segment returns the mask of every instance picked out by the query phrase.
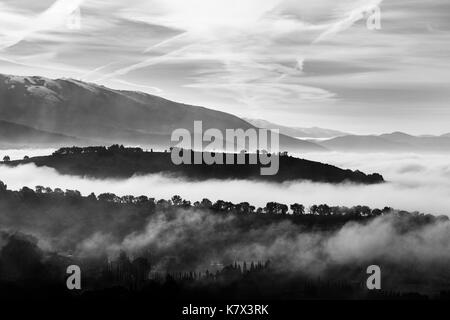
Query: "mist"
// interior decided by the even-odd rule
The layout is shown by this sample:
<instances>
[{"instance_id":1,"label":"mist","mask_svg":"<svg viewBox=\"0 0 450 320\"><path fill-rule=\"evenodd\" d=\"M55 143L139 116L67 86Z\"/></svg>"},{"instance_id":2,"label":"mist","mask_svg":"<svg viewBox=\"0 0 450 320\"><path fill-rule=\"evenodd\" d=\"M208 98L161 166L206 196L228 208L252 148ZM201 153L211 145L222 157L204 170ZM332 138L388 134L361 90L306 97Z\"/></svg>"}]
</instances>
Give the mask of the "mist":
<instances>
[{"instance_id":1,"label":"mist","mask_svg":"<svg viewBox=\"0 0 450 320\"><path fill-rule=\"evenodd\" d=\"M78 246L78 250L84 254L105 250L111 254L123 250L132 254L148 248L156 257L170 255L178 257L182 260L183 266L189 265L194 268L207 268L212 261L274 261L277 267L286 271L294 271L303 270L318 276L329 266L349 264L368 265L372 262L388 262L394 264L411 264L419 262L424 265L435 264L436 268L441 263L448 266L450 262L450 221L442 221L419 227L413 227L406 218L390 215L379 217L367 223L349 223L335 231L308 231L288 221L278 222L254 227L243 233L235 216L215 215L207 212L194 210L180 210L175 217L170 217L162 212L153 217L142 231L130 233L118 242L111 242L111 237L100 232L85 240Z\"/></svg>"},{"instance_id":2,"label":"mist","mask_svg":"<svg viewBox=\"0 0 450 320\"><path fill-rule=\"evenodd\" d=\"M432 154L423 155L413 154L357 154L332 152L334 153L303 154L303 158L329 163L344 168L357 169L367 173L377 172L383 175L387 182L383 184L369 185L315 183L304 181L291 182L282 184L241 180L211 180L200 182L195 182L158 175L135 176L131 178L121 180L109 179L103 180L84 177L62 175L50 168L43 167L39 168L31 164L12 168L0 165L0 180L4 181L11 189L19 189L24 186L33 188L37 185L54 188L79 190L82 194L112 192L118 195L145 195L150 197L167 199L176 194L191 201L196 201L207 198L213 201L220 199L237 203L246 201L256 206L264 206L267 202L272 201L289 204L297 202L307 206L324 203L343 206L364 205L381 208L386 206L409 211L417 211L439 215L450 215L450 164L446 155Z\"/></svg>"},{"instance_id":3,"label":"mist","mask_svg":"<svg viewBox=\"0 0 450 320\"><path fill-rule=\"evenodd\" d=\"M317 230L287 219L269 220L216 213L195 208L166 210L158 208L151 215L122 206L113 209L94 203L81 207L70 205L15 206L11 203L2 209L0 217L1 230L10 233L19 232L36 237L40 249L83 258L106 256L113 260L123 251L133 258L149 252L153 271L158 272L198 271L213 270L236 261L269 261L276 272L350 281L366 275L365 268L373 263L382 267L384 289L431 291L446 289L450 284L450 222L440 219L427 223L414 223L414 215L389 214L360 222L350 222L327 229ZM374 185L330 184L299 181L282 184L239 180L194 182L157 175L134 176L128 179L95 179L84 177L60 175L55 169L28 164L17 167L0 166L0 179L7 184L9 189L17 190L25 186L32 188L38 185L54 188L78 190L83 194L112 192L118 195L144 195L158 199L167 199L176 194L187 200L197 201L208 197L212 202L220 199L236 203L246 201L257 206L264 206L269 200L289 204L296 202L308 205L325 203L340 206L366 205L381 208L388 206L398 209L442 215L450 215L450 166L446 155L387 154L363 154L328 153L324 154L305 154L304 158L330 163L345 168L382 173L387 183Z\"/></svg>"}]
</instances>

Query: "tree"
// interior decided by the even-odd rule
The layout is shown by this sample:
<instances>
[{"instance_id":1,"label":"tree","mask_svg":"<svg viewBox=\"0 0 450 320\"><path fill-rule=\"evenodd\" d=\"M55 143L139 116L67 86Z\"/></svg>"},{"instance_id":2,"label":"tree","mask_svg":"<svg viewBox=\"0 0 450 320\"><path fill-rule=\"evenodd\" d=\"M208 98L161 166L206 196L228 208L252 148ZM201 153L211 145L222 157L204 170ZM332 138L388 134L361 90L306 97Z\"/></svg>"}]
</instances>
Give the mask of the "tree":
<instances>
[{"instance_id":1,"label":"tree","mask_svg":"<svg viewBox=\"0 0 450 320\"><path fill-rule=\"evenodd\" d=\"M312 205L309 210L310 214L314 215L317 214L318 206L316 205Z\"/></svg>"},{"instance_id":2,"label":"tree","mask_svg":"<svg viewBox=\"0 0 450 320\"><path fill-rule=\"evenodd\" d=\"M173 203L169 200L161 199L159 200L158 200L156 204L159 210L160 209L168 209L172 204Z\"/></svg>"},{"instance_id":3,"label":"tree","mask_svg":"<svg viewBox=\"0 0 450 320\"><path fill-rule=\"evenodd\" d=\"M234 206L234 210L238 213L249 214L249 213L253 213L255 209L255 207L250 205L248 202L244 202L237 204Z\"/></svg>"},{"instance_id":4,"label":"tree","mask_svg":"<svg viewBox=\"0 0 450 320\"><path fill-rule=\"evenodd\" d=\"M96 197L95 193L92 192L87 198L88 200L93 201L97 201L97 197Z\"/></svg>"},{"instance_id":5,"label":"tree","mask_svg":"<svg viewBox=\"0 0 450 320\"><path fill-rule=\"evenodd\" d=\"M212 203L209 199L205 198L204 199L203 198L201 202L201 206L202 208L206 208L208 209L212 207Z\"/></svg>"},{"instance_id":6,"label":"tree","mask_svg":"<svg viewBox=\"0 0 450 320\"><path fill-rule=\"evenodd\" d=\"M181 206L183 202L183 200L179 195L175 195L171 198L173 205L177 206Z\"/></svg>"},{"instance_id":7,"label":"tree","mask_svg":"<svg viewBox=\"0 0 450 320\"><path fill-rule=\"evenodd\" d=\"M267 203L265 208L264 211L269 214L286 214L288 210L288 206L284 204L282 204L275 202L270 202L268 203Z\"/></svg>"},{"instance_id":8,"label":"tree","mask_svg":"<svg viewBox=\"0 0 450 320\"><path fill-rule=\"evenodd\" d=\"M4 182L0 181L0 192L4 192L7 191L7 186Z\"/></svg>"},{"instance_id":9,"label":"tree","mask_svg":"<svg viewBox=\"0 0 450 320\"><path fill-rule=\"evenodd\" d=\"M103 193L98 196L98 200L102 201L113 202L118 202L119 197L117 196L113 193Z\"/></svg>"},{"instance_id":10,"label":"tree","mask_svg":"<svg viewBox=\"0 0 450 320\"><path fill-rule=\"evenodd\" d=\"M371 208L370 208L367 206L362 206L361 209L361 215L364 216L370 216L371 214Z\"/></svg>"},{"instance_id":11,"label":"tree","mask_svg":"<svg viewBox=\"0 0 450 320\"><path fill-rule=\"evenodd\" d=\"M268 202L265 207L264 209L265 213L270 214L275 214L277 210L277 203L275 202Z\"/></svg>"},{"instance_id":12,"label":"tree","mask_svg":"<svg viewBox=\"0 0 450 320\"><path fill-rule=\"evenodd\" d=\"M213 204L212 209L215 211L223 211L224 209L225 203L226 202L222 200L218 200Z\"/></svg>"},{"instance_id":13,"label":"tree","mask_svg":"<svg viewBox=\"0 0 450 320\"><path fill-rule=\"evenodd\" d=\"M55 188L54 191L55 194L60 195L64 195L64 191L63 190L59 188Z\"/></svg>"},{"instance_id":14,"label":"tree","mask_svg":"<svg viewBox=\"0 0 450 320\"><path fill-rule=\"evenodd\" d=\"M135 202L135 197L131 195L126 195L121 197L121 202L127 204L131 204Z\"/></svg>"},{"instance_id":15,"label":"tree","mask_svg":"<svg viewBox=\"0 0 450 320\"><path fill-rule=\"evenodd\" d=\"M288 210L289 209L287 205L283 204L278 204L277 210L278 214L283 214L283 215L287 214Z\"/></svg>"},{"instance_id":16,"label":"tree","mask_svg":"<svg viewBox=\"0 0 450 320\"><path fill-rule=\"evenodd\" d=\"M4 155L3 161L5 162L9 162L10 160L10 158L7 154L5 157Z\"/></svg>"},{"instance_id":17,"label":"tree","mask_svg":"<svg viewBox=\"0 0 450 320\"><path fill-rule=\"evenodd\" d=\"M305 212L305 207L301 204L295 203L291 205L290 206L291 211L292 209L293 215L303 215Z\"/></svg>"},{"instance_id":18,"label":"tree","mask_svg":"<svg viewBox=\"0 0 450 320\"><path fill-rule=\"evenodd\" d=\"M186 209L190 208L191 206L191 202L187 200L183 200L181 206Z\"/></svg>"},{"instance_id":19,"label":"tree","mask_svg":"<svg viewBox=\"0 0 450 320\"><path fill-rule=\"evenodd\" d=\"M136 198L136 203L140 204L144 204L148 202L149 200L147 196L142 195Z\"/></svg>"},{"instance_id":20,"label":"tree","mask_svg":"<svg viewBox=\"0 0 450 320\"><path fill-rule=\"evenodd\" d=\"M382 215L382 211L381 210L376 208L377 209L373 209L371 213L372 216L378 216Z\"/></svg>"},{"instance_id":21,"label":"tree","mask_svg":"<svg viewBox=\"0 0 450 320\"><path fill-rule=\"evenodd\" d=\"M74 200L78 200L82 198L82 197L81 193L77 190L73 190L67 189L65 192L65 196L70 199Z\"/></svg>"},{"instance_id":22,"label":"tree","mask_svg":"<svg viewBox=\"0 0 450 320\"><path fill-rule=\"evenodd\" d=\"M36 199L36 196L35 192L31 189L25 186L20 190L20 193L23 199L28 200L32 200Z\"/></svg>"},{"instance_id":23,"label":"tree","mask_svg":"<svg viewBox=\"0 0 450 320\"><path fill-rule=\"evenodd\" d=\"M317 211L318 215L325 216L330 215L331 213L331 208L326 204L322 204L317 207Z\"/></svg>"}]
</instances>

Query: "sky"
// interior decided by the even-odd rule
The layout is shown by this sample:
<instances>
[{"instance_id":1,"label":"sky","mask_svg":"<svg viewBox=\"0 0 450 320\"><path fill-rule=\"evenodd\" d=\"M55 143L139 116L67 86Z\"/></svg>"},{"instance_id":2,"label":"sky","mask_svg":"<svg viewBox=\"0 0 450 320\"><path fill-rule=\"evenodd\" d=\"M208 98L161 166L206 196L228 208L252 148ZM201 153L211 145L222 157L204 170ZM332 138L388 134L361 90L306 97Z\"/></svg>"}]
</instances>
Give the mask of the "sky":
<instances>
[{"instance_id":1,"label":"sky","mask_svg":"<svg viewBox=\"0 0 450 320\"><path fill-rule=\"evenodd\" d=\"M73 78L121 89L142 91L185 103L203 106L248 118L264 119L284 125L304 127L318 126L361 134L400 131L416 134L441 134L450 132L450 109L448 105L450 94L450 2L446 0L150 0L0 0L0 73L20 75L37 75L53 78Z\"/></svg>"}]
</instances>

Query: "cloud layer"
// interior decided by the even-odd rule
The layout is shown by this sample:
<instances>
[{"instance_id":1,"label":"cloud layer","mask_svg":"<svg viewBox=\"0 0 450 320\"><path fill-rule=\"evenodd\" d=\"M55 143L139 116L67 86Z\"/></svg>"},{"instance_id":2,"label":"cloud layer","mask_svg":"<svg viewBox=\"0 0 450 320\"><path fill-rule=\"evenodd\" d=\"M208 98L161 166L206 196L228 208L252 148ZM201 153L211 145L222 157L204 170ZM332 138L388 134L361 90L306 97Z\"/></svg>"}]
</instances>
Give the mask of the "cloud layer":
<instances>
[{"instance_id":1,"label":"cloud layer","mask_svg":"<svg viewBox=\"0 0 450 320\"><path fill-rule=\"evenodd\" d=\"M450 215L450 168L447 155L387 154L369 154L322 153L301 155L305 158L333 164L345 168L367 172L380 172L388 182L384 184L366 186L346 184L336 185L301 181L282 184L248 181L226 181L210 180L202 182L192 182L172 179L159 175L138 176L124 180L97 180L84 177L64 176L49 168L37 168L33 165L27 165L14 168L0 166L0 177L11 189L19 189L24 186L33 188L37 185L45 185L53 188L58 187L64 189L79 189L83 194L111 192L121 195L146 195L151 197L167 199L177 194L191 201L201 200L206 197L213 201L220 199L237 203L246 201L258 206L264 206L269 200L289 204L296 202L308 205L326 203L330 205L364 205L381 208L388 206L398 209L442 215Z\"/></svg>"}]
</instances>

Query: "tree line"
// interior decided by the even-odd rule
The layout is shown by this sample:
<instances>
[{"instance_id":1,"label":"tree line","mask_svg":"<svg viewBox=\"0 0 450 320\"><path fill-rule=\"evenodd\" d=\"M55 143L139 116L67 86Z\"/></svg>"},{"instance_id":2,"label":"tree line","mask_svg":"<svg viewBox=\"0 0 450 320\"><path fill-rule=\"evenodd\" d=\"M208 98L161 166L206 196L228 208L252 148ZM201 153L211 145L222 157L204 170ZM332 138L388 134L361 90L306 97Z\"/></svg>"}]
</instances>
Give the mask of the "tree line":
<instances>
[{"instance_id":1,"label":"tree line","mask_svg":"<svg viewBox=\"0 0 450 320\"><path fill-rule=\"evenodd\" d=\"M44 199L55 200L62 199L69 200L73 202L94 201L119 205L130 205L140 207L146 207L152 211L157 210L167 210L180 208L185 209L190 209L209 210L213 212L250 215L264 215L287 216L297 217L302 216L316 216L320 217L341 216L352 218L368 218L395 213L401 215L411 215L420 216L433 220L435 216L428 214L398 210L390 207L378 208L371 208L365 205L358 205L350 207L342 206L331 206L327 204L315 204L308 207L299 203L294 203L289 205L272 201L266 203L265 207L256 207L247 202L234 203L229 201L219 200L213 202L209 199L205 198L200 201L191 202L178 195L174 195L171 199L157 199L143 195L139 196L128 195L120 196L113 193L102 193L97 196L93 193L87 196L83 196L80 191L68 189L64 191L59 188L52 189L48 187L36 186L34 190L28 187L24 187L17 191L9 191L5 183L0 180L0 196L9 192L14 192L21 198L25 200L33 200ZM449 219L445 216L440 216L439 219Z\"/></svg>"}]
</instances>

